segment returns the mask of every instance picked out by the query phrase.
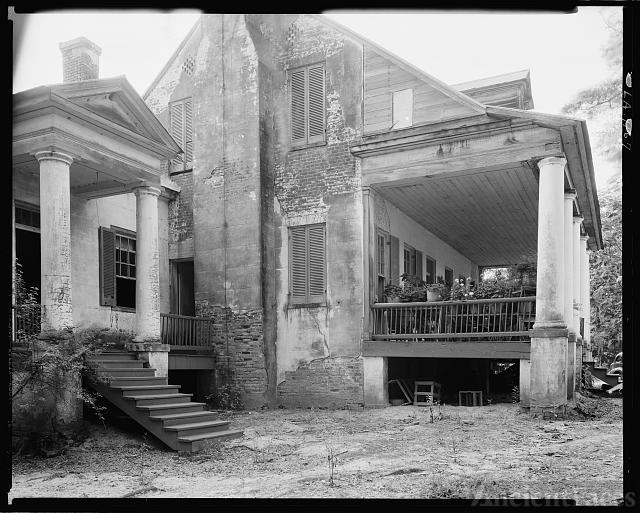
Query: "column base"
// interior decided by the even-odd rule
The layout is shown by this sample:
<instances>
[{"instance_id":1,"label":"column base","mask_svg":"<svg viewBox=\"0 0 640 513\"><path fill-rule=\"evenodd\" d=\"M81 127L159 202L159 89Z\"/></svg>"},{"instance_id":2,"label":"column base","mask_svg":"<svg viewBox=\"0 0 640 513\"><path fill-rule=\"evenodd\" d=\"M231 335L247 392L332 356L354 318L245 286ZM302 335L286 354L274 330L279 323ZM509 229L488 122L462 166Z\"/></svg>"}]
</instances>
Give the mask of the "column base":
<instances>
[{"instance_id":1,"label":"column base","mask_svg":"<svg viewBox=\"0 0 640 513\"><path fill-rule=\"evenodd\" d=\"M566 329L553 329L537 330L532 330L530 361L530 407L536 409L557 409L563 407L567 404L567 373L568 339Z\"/></svg>"}]
</instances>

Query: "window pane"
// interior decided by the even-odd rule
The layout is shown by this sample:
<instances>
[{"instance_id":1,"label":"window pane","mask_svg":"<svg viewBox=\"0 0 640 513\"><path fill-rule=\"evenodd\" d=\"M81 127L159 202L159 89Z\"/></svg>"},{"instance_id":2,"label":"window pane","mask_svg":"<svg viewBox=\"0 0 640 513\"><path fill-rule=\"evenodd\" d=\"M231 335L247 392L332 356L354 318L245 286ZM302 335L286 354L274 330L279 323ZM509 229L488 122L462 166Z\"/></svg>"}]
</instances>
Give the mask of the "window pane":
<instances>
[{"instance_id":1,"label":"window pane","mask_svg":"<svg viewBox=\"0 0 640 513\"><path fill-rule=\"evenodd\" d=\"M136 241L135 239L131 239L131 249L134 251L136 251Z\"/></svg>"},{"instance_id":2,"label":"window pane","mask_svg":"<svg viewBox=\"0 0 640 513\"><path fill-rule=\"evenodd\" d=\"M136 261L136 257L135 253L129 253L129 262L130 264L135 265Z\"/></svg>"},{"instance_id":3,"label":"window pane","mask_svg":"<svg viewBox=\"0 0 640 513\"><path fill-rule=\"evenodd\" d=\"M116 263L116 275L121 275L121 267L119 263Z\"/></svg>"},{"instance_id":4,"label":"window pane","mask_svg":"<svg viewBox=\"0 0 640 513\"><path fill-rule=\"evenodd\" d=\"M135 278L136 276L136 268L133 266L129 266L129 275L130 277Z\"/></svg>"}]
</instances>

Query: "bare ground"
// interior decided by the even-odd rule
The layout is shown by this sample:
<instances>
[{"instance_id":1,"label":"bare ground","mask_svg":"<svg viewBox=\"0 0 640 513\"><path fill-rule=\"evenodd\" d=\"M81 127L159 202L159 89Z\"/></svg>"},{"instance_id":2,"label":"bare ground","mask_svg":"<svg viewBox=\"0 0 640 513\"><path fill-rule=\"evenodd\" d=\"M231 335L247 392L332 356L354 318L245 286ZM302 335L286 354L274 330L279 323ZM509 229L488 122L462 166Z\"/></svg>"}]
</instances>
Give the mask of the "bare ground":
<instances>
[{"instance_id":1,"label":"bare ground","mask_svg":"<svg viewBox=\"0 0 640 513\"><path fill-rule=\"evenodd\" d=\"M571 498L584 505L614 505L622 495L622 398L581 399L582 412L573 411L567 420L539 420L519 412L515 405L499 404L479 408L447 406L429 408L409 406L360 411L303 409L221 413L245 433L243 438L211 445L199 453L186 455L174 453L153 440L145 440L141 433L92 425L88 439L53 458L13 457L13 486L8 500L18 497L351 497L436 498ZM328 455L334 453L333 484Z\"/></svg>"}]
</instances>

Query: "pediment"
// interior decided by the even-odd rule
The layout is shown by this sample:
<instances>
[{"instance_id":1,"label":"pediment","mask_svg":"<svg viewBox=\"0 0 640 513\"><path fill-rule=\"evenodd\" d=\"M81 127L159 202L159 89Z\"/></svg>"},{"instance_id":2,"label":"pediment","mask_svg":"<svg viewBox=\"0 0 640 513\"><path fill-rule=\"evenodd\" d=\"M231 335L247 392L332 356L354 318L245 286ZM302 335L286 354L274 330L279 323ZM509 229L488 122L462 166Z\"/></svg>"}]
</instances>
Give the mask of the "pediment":
<instances>
[{"instance_id":1,"label":"pediment","mask_svg":"<svg viewBox=\"0 0 640 513\"><path fill-rule=\"evenodd\" d=\"M156 143L170 148L175 151L181 151L173 139L137 93L123 76L110 79L102 79L57 85L52 87L53 93L92 113L116 125Z\"/></svg>"}]
</instances>

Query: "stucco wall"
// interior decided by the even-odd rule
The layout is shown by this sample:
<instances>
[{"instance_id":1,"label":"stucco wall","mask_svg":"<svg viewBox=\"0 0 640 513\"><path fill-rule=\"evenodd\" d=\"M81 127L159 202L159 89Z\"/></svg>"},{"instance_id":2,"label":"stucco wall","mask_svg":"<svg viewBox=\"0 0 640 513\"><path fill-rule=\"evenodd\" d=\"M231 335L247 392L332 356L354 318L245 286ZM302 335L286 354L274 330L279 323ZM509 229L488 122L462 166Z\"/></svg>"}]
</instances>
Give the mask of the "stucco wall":
<instances>
[{"instance_id":1,"label":"stucco wall","mask_svg":"<svg viewBox=\"0 0 640 513\"><path fill-rule=\"evenodd\" d=\"M403 252L405 243L422 252L422 263L423 275L426 271L426 256L436 260L436 276L445 275L445 266L453 270L453 278L457 279L459 275L470 276L474 279L478 280L478 269L477 265L408 216L393 204L383 198L378 194L375 199L375 213L376 225L399 239L399 250L398 259L401 276L403 269L404 256Z\"/></svg>"}]
</instances>

